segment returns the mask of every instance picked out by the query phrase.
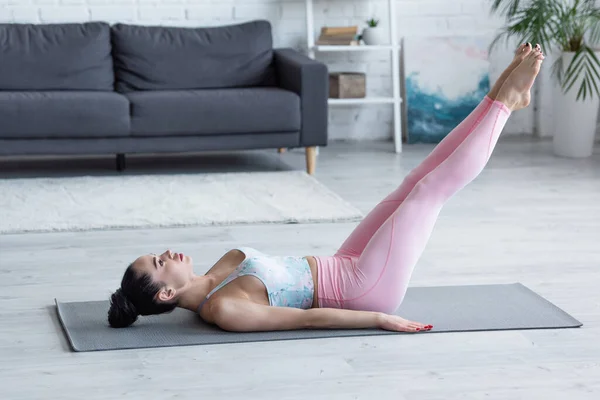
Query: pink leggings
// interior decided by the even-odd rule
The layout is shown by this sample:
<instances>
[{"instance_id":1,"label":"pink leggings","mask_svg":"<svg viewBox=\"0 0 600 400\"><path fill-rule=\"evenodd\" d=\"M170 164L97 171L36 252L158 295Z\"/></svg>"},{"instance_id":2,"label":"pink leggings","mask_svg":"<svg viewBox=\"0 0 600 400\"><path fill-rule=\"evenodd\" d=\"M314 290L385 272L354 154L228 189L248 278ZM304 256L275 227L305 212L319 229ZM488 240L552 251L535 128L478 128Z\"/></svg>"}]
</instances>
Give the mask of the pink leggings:
<instances>
[{"instance_id":1,"label":"pink leggings","mask_svg":"<svg viewBox=\"0 0 600 400\"><path fill-rule=\"evenodd\" d=\"M486 96L470 115L446 137L437 146L421 164L409 173L400 186L373 209L355 229L333 257L316 257L318 269L318 287L319 307L341 308L392 313L399 307L404 297L414 267L424 250L443 205L455 194L478 176L487 163L503 128L511 113L505 105Z\"/></svg>"}]
</instances>

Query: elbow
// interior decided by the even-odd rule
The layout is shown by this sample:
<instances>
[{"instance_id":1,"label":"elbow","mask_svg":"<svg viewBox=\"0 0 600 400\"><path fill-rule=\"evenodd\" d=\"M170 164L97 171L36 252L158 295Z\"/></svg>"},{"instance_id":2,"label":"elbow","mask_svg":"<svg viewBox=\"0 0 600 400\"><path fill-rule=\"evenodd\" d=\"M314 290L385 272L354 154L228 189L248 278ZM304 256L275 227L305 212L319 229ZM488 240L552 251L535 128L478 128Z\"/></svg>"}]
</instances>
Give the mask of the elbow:
<instances>
[{"instance_id":1,"label":"elbow","mask_svg":"<svg viewBox=\"0 0 600 400\"><path fill-rule=\"evenodd\" d=\"M302 319L300 324L302 329L317 329L323 327L323 320L318 311L320 309L308 309L304 314L304 318Z\"/></svg>"}]
</instances>

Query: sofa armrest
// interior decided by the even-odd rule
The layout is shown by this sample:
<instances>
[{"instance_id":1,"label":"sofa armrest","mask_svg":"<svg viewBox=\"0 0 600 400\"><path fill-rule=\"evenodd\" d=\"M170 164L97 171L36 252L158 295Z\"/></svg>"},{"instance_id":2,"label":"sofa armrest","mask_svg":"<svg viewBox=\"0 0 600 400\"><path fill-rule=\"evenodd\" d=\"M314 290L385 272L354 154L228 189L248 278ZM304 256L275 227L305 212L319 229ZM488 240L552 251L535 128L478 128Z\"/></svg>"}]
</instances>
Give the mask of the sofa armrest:
<instances>
[{"instance_id":1,"label":"sofa armrest","mask_svg":"<svg viewBox=\"0 0 600 400\"><path fill-rule=\"evenodd\" d=\"M326 146L328 137L328 105L329 85L328 70L326 65L310 58L301 53L290 48L274 49L274 63L279 87L294 92L301 97L301 122L300 147L319 146Z\"/></svg>"}]
</instances>

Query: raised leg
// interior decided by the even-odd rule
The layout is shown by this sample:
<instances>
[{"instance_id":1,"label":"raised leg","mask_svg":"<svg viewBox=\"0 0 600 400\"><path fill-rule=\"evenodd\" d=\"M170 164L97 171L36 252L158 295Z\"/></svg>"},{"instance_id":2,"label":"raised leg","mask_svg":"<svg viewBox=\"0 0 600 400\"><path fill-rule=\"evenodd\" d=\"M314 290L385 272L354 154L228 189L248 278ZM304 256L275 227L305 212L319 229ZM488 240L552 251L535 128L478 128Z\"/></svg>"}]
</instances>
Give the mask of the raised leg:
<instances>
[{"instance_id":1,"label":"raised leg","mask_svg":"<svg viewBox=\"0 0 600 400\"><path fill-rule=\"evenodd\" d=\"M316 166L316 148L317 147L314 146L310 147L306 147L305 151L306 153L306 165L307 173L310 175L314 175L315 170Z\"/></svg>"},{"instance_id":2,"label":"raised leg","mask_svg":"<svg viewBox=\"0 0 600 400\"><path fill-rule=\"evenodd\" d=\"M377 231L368 243L357 262L357 269L365 278L361 290L352 297L346 297L344 301L346 308L387 312L391 313L401 304L415 265L425 248L443 205L448 199L471 181L480 173L487 162L500 133L510 114L504 105L495 101L482 117L481 122L468 138L458 147L456 151L416 185L404 201Z\"/></svg>"},{"instance_id":3,"label":"raised leg","mask_svg":"<svg viewBox=\"0 0 600 400\"><path fill-rule=\"evenodd\" d=\"M540 52L536 50L523 61L508 77L490 106L479 117L470 134L447 158L417 183L407 197L377 231L369 241L356 264L356 274L360 279L360 287L344 295L344 308L387 312L390 313L396 310L403 300L413 269L425 248L444 204L454 195L477 177L487 164L503 128L512 112L529 105L530 90L539 71L543 58Z\"/></svg>"},{"instance_id":4,"label":"raised leg","mask_svg":"<svg viewBox=\"0 0 600 400\"><path fill-rule=\"evenodd\" d=\"M399 187L380 202L363 220L348 237L338 250L337 255L359 257L369 240L379 228L401 204L418 182L450 156L472 131L479 118L490 108L500 89L508 77L532 51L532 45L528 43L522 45L516 50L514 60L501 75L487 97L451 132L443 139L425 159L425 160L407 175Z\"/></svg>"}]
</instances>

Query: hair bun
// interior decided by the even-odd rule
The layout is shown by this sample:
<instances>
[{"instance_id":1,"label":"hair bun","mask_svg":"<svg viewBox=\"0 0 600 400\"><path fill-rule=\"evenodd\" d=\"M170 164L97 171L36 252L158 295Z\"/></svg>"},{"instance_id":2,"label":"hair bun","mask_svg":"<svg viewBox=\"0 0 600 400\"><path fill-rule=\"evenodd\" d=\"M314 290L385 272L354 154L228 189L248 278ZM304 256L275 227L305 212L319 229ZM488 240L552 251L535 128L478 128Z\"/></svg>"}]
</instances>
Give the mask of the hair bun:
<instances>
[{"instance_id":1,"label":"hair bun","mask_svg":"<svg viewBox=\"0 0 600 400\"><path fill-rule=\"evenodd\" d=\"M135 322L139 314L135 306L127 297L123 292L122 289L119 289L111 295L110 302L110 308L108 312L108 320L111 327L120 328L129 326Z\"/></svg>"}]
</instances>

